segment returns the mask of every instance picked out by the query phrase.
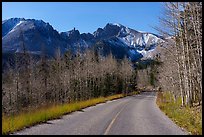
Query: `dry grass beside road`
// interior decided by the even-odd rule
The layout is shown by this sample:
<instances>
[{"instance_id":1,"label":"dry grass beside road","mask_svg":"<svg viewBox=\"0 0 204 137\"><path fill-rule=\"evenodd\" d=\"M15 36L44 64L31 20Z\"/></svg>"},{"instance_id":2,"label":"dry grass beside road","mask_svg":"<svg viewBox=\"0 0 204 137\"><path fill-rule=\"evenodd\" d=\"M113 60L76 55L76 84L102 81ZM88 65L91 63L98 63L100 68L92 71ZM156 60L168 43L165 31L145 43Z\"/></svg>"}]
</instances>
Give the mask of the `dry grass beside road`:
<instances>
[{"instance_id":1,"label":"dry grass beside road","mask_svg":"<svg viewBox=\"0 0 204 137\"><path fill-rule=\"evenodd\" d=\"M2 116L2 134L9 134L22 129L25 127L29 127L37 124L45 122L49 120L59 118L63 115L91 106L111 100L117 99L127 96L123 94L117 94L115 95L114 95L106 97L101 97L84 101L80 101L80 102L66 104L49 106L50 107L43 107L37 110L35 110L28 112L21 113L17 115L11 116ZM138 92L132 92L131 95L138 94L140 93Z\"/></svg>"},{"instance_id":2,"label":"dry grass beside road","mask_svg":"<svg viewBox=\"0 0 204 137\"><path fill-rule=\"evenodd\" d=\"M181 127L185 128L190 134L197 135L202 135L202 106L188 107L181 107L181 99L179 99L175 102L173 102L171 98L172 98L171 94L168 92L162 92L164 93L159 92L157 95L157 104L162 111L177 124Z\"/></svg>"}]
</instances>

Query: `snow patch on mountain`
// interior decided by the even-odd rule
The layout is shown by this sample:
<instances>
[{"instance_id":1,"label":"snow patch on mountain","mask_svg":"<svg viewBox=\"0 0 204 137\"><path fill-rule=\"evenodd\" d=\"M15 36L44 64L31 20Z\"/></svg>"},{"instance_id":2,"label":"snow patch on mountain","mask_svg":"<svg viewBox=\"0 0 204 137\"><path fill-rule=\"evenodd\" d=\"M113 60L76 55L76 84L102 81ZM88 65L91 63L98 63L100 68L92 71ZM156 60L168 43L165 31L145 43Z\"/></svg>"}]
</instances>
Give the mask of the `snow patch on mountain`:
<instances>
[{"instance_id":1,"label":"snow patch on mountain","mask_svg":"<svg viewBox=\"0 0 204 137\"><path fill-rule=\"evenodd\" d=\"M138 32L142 33L146 33L148 32L144 31L137 30Z\"/></svg>"},{"instance_id":2,"label":"snow patch on mountain","mask_svg":"<svg viewBox=\"0 0 204 137\"><path fill-rule=\"evenodd\" d=\"M152 58L152 57L151 53L156 49L152 49L147 51L144 49L142 50L138 50L136 51L143 55L143 58Z\"/></svg>"},{"instance_id":3,"label":"snow patch on mountain","mask_svg":"<svg viewBox=\"0 0 204 137\"><path fill-rule=\"evenodd\" d=\"M122 25L118 23L111 23L109 24L115 25L119 27L123 26Z\"/></svg>"},{"instance_id":4,"label":"snow patch on mountain","mask_svg":"<svg viewBox=\"0 0 204 137\"><path fill-rule=\"evenodd\" d=\"M21 21L15 25L7 34L8 34L15 31L17 27L21 24L25 22L26 21Z\"/></svg>"}]
</instances>

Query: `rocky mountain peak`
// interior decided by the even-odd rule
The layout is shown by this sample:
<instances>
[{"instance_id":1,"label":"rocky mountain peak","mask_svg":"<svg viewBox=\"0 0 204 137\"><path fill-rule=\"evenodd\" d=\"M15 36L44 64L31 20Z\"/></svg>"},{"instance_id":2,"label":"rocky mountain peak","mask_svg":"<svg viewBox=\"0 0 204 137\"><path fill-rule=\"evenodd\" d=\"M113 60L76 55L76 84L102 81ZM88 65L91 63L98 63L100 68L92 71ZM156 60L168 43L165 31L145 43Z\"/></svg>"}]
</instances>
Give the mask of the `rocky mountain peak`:
<instances>
[{"instance_id":1,"label":"rocky mountain peak","mask_svg":"<svg viewBox=\"0 0 204 137\"><path fill-rule=\"evenodd\" d=\"M162 38L156 35L151 33L141 32L135 30L127 27L118 23L108 23L102 28L98 28L93 34L89 33L84 33L80 34L79 30L74 28L70 31L64 32L59 33L58 31L54 30L52 26L48 23L46 23L42 20L29 19L19 18L13 18L6 20L2 21L2 46L3 52L7 52L14 53L20 51L21 48L20 41L22 41L19 37L22 31L24 38L24 42L28 50L32 51L32 53L40 53L42 47L40 46L44 45L47 52L51 57L59 45L62 52L63 53L70 49L74 50L79 48L75 47L86 48L96 46L103 46L103 52L107 52L107 51L111 52L117 57L122 57L126 56L132 59L136 60L144 56L148 53L152 52L158 44L158 43L162 41ZM101 41L105 41L102 45L97 43Z\"/></svg>"}]
</instances>

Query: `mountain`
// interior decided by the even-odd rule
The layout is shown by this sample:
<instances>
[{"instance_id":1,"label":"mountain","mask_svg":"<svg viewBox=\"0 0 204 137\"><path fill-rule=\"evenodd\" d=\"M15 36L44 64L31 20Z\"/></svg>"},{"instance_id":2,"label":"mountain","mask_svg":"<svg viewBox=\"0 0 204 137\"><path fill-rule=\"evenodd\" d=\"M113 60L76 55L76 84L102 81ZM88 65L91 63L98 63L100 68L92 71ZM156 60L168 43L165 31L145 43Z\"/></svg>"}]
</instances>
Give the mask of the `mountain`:
<instances>
[{"instance_id":1,"label":"mountain","mask_svg":"<svg viewBox=\"0 0 204 137\"><path fill-rule=\"evenodd\" d=\"M78 49L85 50L85 49L94 47L96 49L104 55L111 53L117 58L129 57L132 61L136 61L142 58L152 58L156 55L155 49L159 43L164 42L164 38L155 34L146 32L140 32L135 30L116 23L109 23L103 28L98 28L93 34L89 33L84 33L80 34L79 30L74 29L69 31L60 33L52 27L49 23L45 23L45 22L41 20L18 18L13 18L6 20L2 21L2 50L3 54L21 53L25 47L31 54L35 54L39 55L43 51L46 55L50 56L54 56L57 48L59 48L62 54L71 49L74 53ZM154 54L150 54L154 52Z\"/></svg>"},{"instance_id":2,"label":"mountain","mask_svg":"<svg viewBox=\"0 0 204 137\"><path fill-rule=\"evenodd\" d=\"M153 58L156 54L152 54L154 56L150 56L152 52L156 53L155 50L158 44L163 42L165 41L164 38L155 34L146 32L140 32L130 28L123 26L124 25L113 23L115 24L109 23L102 29L102 28L96 29L98 30L94 32L94 35L96 39L108 41L109 45L110 43L113 45L121 45L118 47L125 47L128 49L127 52L126 51L128 57L129 57L134 61L139 59L143 57L148 58Z\"/></svg>"},{"instance_id":3,"label":"mountain","mask_svg":"<svg viewBox=\"0 0 204 137\"><path fill-rule=\"evenodd\" d=\"M25 47L30 53L39 54L43 49L47 55L53 55L58 47L60 48L63 54L67 45L67 44L61 37L59 33L55 30L53 28L49 23L45 23L44 21L40 20L29 19L19 18L12 18L2 22L2 47L3 53L8 53L22 52ZM25 46L24 48L23 46L23 41Z\"/></svg>"}]
</instances>

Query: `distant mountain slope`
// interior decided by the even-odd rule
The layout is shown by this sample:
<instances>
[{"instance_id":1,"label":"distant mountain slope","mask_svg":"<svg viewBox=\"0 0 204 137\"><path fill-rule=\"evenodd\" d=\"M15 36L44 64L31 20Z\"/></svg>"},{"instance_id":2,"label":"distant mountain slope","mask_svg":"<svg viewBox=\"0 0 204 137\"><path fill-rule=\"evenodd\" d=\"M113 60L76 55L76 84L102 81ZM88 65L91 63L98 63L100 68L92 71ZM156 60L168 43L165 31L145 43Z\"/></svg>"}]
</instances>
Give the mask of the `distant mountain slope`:
<instances>
[{"instance_id":1,"label":"distant mountain slope","mask_svg":"<svg viewBox=\"0 0 204 137\"><path fill-rule=\"evenodd\" d=\"M25 19L13 18L2 22L2 27L4 31L2 31L2 45L3 53L6 52L14 53L15 52L22 52L23 48L22 46L22 42L24 42L25 48L29 51L35 54L40 54L41 51L44 50L46 54L53 55L55 51L59 46L62 52L63 52L67 45L67 43L62 39L57 31L53 29L53 27L47 23L41 20Z\"/></svg>"},{"instance_id":2,"label":"distant mountain slope","mask_svg":"<svg viewBox=\"0 0 204 137\"><path fill-rule=\"evenodd\" d=\"M144 57L149 58L153 58L150 53L154 51L154 55L155 55L155 49L159 43L164 42L163 38L152 33L140 32L130 28L124 26L120 24L113 23L109 23L103 28L98 28L93 34L87 33L80 34L79 30L74 29L69 31L60 33L54 29L50 24L45 22L41 20L30 19L18 18L13 18L6 20L2 21L2 47L3 53L15 53L22 52L25 47L30 53L35 54L39 54L43 51L50 56L54 56L57 48L60 48L62 54L68 50L76 51L78 49L83 49L90 48L94 46L97 47L96 49L100 50L101 54L107 54L111 52L117 58L129 57L132 61L136 61Z\"/></svg>"}]
</instances>

